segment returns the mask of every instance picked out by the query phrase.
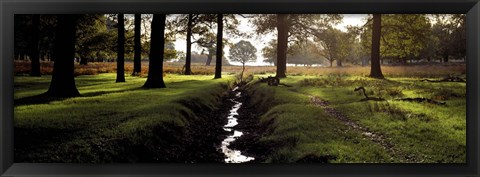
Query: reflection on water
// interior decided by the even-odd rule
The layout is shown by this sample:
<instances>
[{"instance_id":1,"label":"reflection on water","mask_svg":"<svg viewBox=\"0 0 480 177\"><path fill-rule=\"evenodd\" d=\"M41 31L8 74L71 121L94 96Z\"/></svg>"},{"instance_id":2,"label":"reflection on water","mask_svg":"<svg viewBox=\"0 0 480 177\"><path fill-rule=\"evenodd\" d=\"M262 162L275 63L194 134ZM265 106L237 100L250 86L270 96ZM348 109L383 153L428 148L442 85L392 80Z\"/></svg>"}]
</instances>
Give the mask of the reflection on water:
<instances>
[{"instance_id":1,"label":"reflection on water","mask_svg":"<svg viewBox=\"0 0 480 177\"><path fill-rule=\"evenodd\" d=\"M239 116L238 111L241 107L242 103L236 100L237 99L241 97L241 92L237 91L239 87L235 87L232 91L236 92L235 98L234 99L230 99L230 101L234 102L235 104L231 109L229 114L227 118L228 119L228 123L223 127L225 131L230 132L234 131L233 132L233 134L228 136L227 138L222 141L221 147L222 153L224 153L227 158L225 160L226 163L241 163L250 161L255 159L252 157L248 157L241 154L241 151L232 149L231 150L228 146L234 141L244 134L238 130L234 130L234 126L238 125L237 118L234 116Z\"/></svg>"}]
</instances>

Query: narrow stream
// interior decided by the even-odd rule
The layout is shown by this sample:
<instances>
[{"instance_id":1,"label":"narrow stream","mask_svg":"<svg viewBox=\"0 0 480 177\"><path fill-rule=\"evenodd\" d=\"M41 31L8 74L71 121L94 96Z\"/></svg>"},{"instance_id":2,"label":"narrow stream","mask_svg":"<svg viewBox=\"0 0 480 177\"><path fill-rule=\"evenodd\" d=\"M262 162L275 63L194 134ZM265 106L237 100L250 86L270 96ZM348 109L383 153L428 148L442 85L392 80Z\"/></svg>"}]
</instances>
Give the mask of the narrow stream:
<instances>
[{"instance_id":1,"label":"narrow stream","mask_svg":"<svg viewBox=\"0 0 480 177\"><path fill-rule=\"evenodd\" d=\"M234 127L238 124L237 119L235 116L239 116L238 111L242 105L242 103L236 100L241 97L241 92L237 90L239 89L238 86L232 90L235 94L235 98L230 99L234 104L230 110L230 112L227 118L228 119L228 123L227 124L223 126L223 129L228 132L232 133L231 135L227 136L227 138L222 141L221 146L222 153L227 157L225 160L226 163L241 163L250 161L255 159L253 157L249 157L244 155L242 155L241 151L232 149L231 150L228 146L234 141L243 135L243 132L234 129Z\"/></svg>"}]
</instances>

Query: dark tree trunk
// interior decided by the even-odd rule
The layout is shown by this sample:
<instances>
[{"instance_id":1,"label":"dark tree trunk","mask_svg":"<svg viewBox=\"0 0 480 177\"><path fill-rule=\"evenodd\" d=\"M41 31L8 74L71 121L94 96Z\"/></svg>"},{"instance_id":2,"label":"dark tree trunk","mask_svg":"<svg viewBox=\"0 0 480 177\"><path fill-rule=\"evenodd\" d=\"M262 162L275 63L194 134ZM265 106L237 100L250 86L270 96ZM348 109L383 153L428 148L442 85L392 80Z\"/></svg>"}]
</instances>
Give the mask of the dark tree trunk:
<instances>
[{"instance_id":1,"label":"dark tree trunk","mask_svg":"<svg viewBox=\"0 0 480 177\"><path fill-rule=\"evenodd\" d=\"M79 63L82 65L87 65L88 63L88 58L86 58L82 57L82 59L81 57Z\"/></svg>"},{"instance_id":2,"label":"dark tree trunk","mask_svg":"<svg viewBox=\"0 0 480 177\"><path fill-rule=\"evenodd\" d=\"M215 74L214 78L217 79L217 78L221 78L222 65L223 45L223 14L218 14L217 17L217 41L216 48L217 46L216 55L216 61Z\"/></svg>"},{"instance_id":3,"label":"dark tree trunk","mask_svg":"<svg viewBox=\"0 0 480 177\"><path fill-rule=\"evenodd\" d=\"M32 28L31 34L30 47L29 52L30 50L31 66L31 71L30 75L33 76L41 76L40 67L39 48L39 31L40 15L33 15L32 20Z\"/></svg>"},{"instance_id":4,"label":"dark tree trunk","mask_svg":"<svg viewBox=\"0 0 480 177\"><path fill-rule=\"evenodd\" d=\"M150 47L149 64L148 77L146 82L143 87L148 88L165 88L166 86L163 79L163 74L164 46L165 46L164 42L165 38L164 37L165 28L166 14L154 14L151 26L151 42Z\"/></svg>"},{"instance_id":5,"label":"dark tree trunk","mask_svg":"<svg viewBox=\"0 0 480 177\"><path fill-rule=\"evenodd\" d=\"M330 63L330 67L333 67L333 60L331 60Z\"/></svg>"},{"instance_id":6,"label":"dark tree trunk","mask_svg":"<svg viewBox=\"0 0 480 177\"><path fill-rule=\"evenodd\" d=\"M277 29L278 33L277 38L277 62L276 77L279 78L285 78L286 76L286 66L287 62L286 61L288 43L287 45L288 39L288 26L286 20L287 22L287 15L285 14L277 14Z\"/></svg>"},{"instance_id":7,"label":"dark tree trunk","mask_svg":"<svg viewBox=\"0 0 480 177\"><path fill-rule=\"evenodd\" d=\"M384 77L381 70L380 63L380 45L381 25L381 14L373 14L373 21L372 40L371 61L371 68L370 77L383 79Z\"/></svg>"},{"instance_id":8,"label":"dark tree trunk","mask_svg":"<svg viewBox=\"0 0 480 177\"><path fill-rule=\"evenodd\" d=\"M443 62L448 62L449 58L449 55L447 54L443 56Z\"/></svg>"},{"instance_id":9,"label":"dark tree trunk","mask_svg":"<svg viewBox=\"0 0 480 177\"><path fill-rule=\"evenodd\" d=\"M124 69L124 48L125 38L124 19L124 14L118 14L118 28L117 26L118 31L117 50L117 73L116 82L125 82Z\"/></svg>"},{"instance_id":10,"label":"dark tree trunk","mask_svg":"<svg viewBox=\"0 0 480 177\"><path fill-rule=\"evenodd\" d=\"M72 97L80 95L76 87L74 77L74 63L75 51L76 29L76 23L80 16L74 15L59 15L56 29L56 33L54 44L53 52L54 66L53 71L52 78L49 89L46 94L50 96L63 97Z\"/></svg>"},{"instance_id":11,"label":"dark tree trunk","mask_svg":"<svg viewBox=\"0 0 480 177\"><path fill-rule=\"evenodd\" d=\"M342 67L343 65L342 66L342 61L341 60L337 60L337 67Z\"/></svg>"},{"instance_id":12,"label":"dark tree trunk","mask_svg":"<svg viewBox=\"0 0 480 177\"><path fill-rule=\"evenodd\" d=\"M191 40L193 24L192 24L193 19L193 15L191 14L189 14L188 17L187 34L186 38L187 42L186 57L185 69L184 74L187 75L191 75L191 47L192 43Z\"/></svg>"},{"instance_id":13,"label":"dark tree trunk","mask_svg":"<svg viewBox=\"0 0 480 177\"><path fill-rule=\"evenodd\" d=\"M141 14L135 14L134 27L135 25L134 33L135 37L134 38L134 66L132 75L134 75L135 76L140 74L141 72L141 30Z\"/></svg>"}]
</instances>

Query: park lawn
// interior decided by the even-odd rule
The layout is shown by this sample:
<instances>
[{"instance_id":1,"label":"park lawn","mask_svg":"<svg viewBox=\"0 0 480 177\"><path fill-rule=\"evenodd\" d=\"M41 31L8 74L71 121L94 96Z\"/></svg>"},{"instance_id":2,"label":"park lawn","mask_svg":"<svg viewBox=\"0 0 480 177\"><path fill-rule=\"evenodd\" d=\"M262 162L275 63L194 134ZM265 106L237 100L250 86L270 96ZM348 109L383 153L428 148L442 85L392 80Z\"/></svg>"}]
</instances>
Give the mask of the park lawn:
<instances>
[{"instance_id":1,"label":"park lawn","mask_svg":"<svg viewBox=\"0 0 480 177\"><path fill-rule=\"evenodd\" d=\"M253 99L259 105L264 105L259 109L266 113L259 120L268 126L266 136L261 139L266 143L275 143L284 142L279 148L270 155L267 161L278 162L294 162L313 155L317 157L337 157L330 162L401 162L406 160L423 163L466 163L466 83L448 82L420 82L420 78L389 78L381 80L357 76L331 74L320 76L289 76L280 81L293 87L271 87L264 84L259 84L252 86L254 94L259 95ZM395 154L389 154L379 145L361 135L359 131L349 130L346 125L325 113L321 107L315 107L310 103L309 96L316 96L328 101L333 108L372 131L385 136L400 152ZM426 103L399 101L396 98L424 97L446 102L446 106ZM365 87L370 97L382 97L389 101L359 101L365 96L353 90L360 86Z\"/></svg>"},{"instance_id":2,"label":"park lawn","mask_svg":"<svg viewBox=\"0 0 480 177\"><path fill-rule=\"evenodd\" d=\"M186 127L193 121L198 118L198 113L217 109L221 102L221 98L232 85L234 80L234 76L226 76L222 79L213 79L212 75L194 76L189 76L169 74L164 77L167 88L157 89L144 89L140 87L145 83L146 78L126 76L126 83L115 83L115 73L94 75L83 75L75 78L77 87L82 96L73 98L59 99L45 103L14 105L14 125L16 134L15 149L15 158L18 163L27 160L31 162L110 162L135 161L140 160L140 156L131 155L127 146L138 147L149 153L143 156L155 156L155 153L169 153L168 150L176 151L175 147L169 145L181 140ZM41 94L48 90L51 76L33 77L16 76L15 81L15 99L20 99ZM157 136L168 137L162 139Z\"/></svg>"}]
</instances>

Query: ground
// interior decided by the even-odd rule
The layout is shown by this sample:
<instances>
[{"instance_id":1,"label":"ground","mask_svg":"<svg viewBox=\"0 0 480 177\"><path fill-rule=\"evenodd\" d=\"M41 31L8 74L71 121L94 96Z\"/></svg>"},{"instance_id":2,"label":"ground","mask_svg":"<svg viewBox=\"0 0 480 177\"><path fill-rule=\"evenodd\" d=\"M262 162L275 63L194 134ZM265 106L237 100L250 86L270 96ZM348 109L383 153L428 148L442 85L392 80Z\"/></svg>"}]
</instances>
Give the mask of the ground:
<instances>
[{"instance_id":1,"label":"ground","mask_svg":"<svg viewBox=\"0 0 480 177\"><path fill-rule=\"evenodd\" d=\"M234 142L233 146L256 158L256 162L322 162L337 163L378 162L465 163L466 156L466 82L428 82L423 79L438 80L450 76L465 77L465 66L461 64L428 66L386 66L382 68L387 79L383 80L367 78L369 67L322 68L318 67L287 67L288 77L280 81L286 85L269 86L258 79L272 75L275 67L248 67L247 72L252 75L249 82L243 87L244 93L238 128L244 130L245 136ZM50 76L35 77L23 76L22 65L17 63L14 88L15 106L15 161L20 162L91 162L95 163L112 162L222 162L222 155L218 153L218 144L226 135L221 126L225 123L229 105L227 99L236 81L234 74L241 67L225 66L222 79L213 79L213 67L194 65L193 72L200 75L185 76L179 75L181 68L166 64L170 71L165 74L166 89L141 89L146 77L134 77L127 74L125 83L115 83L115 75L109 65L91 63L86 66L77 66L76 85L82 97L63 99L39 99L35 97L48 89ZM381 98L387 101L363 100L364 94L353 90L358 87L364 87L368 96ZM402 101L403 98L428 98L445 104L435 104L427 102ZM200 144L193 149L193 144ZM42 69L48 71L48 66Z\"/></svg>"}]
</instances>

